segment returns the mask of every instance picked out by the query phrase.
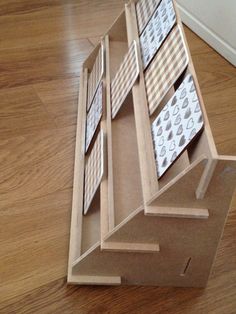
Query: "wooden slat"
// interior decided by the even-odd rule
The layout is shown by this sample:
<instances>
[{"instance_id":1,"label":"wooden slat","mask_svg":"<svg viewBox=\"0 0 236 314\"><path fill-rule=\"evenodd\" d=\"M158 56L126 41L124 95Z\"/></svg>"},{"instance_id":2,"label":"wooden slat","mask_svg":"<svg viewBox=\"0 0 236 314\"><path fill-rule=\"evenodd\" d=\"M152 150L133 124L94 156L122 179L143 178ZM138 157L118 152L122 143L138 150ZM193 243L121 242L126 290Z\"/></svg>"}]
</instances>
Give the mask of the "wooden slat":
<instances>
[{"instance_id":1,"label":"wooden slat","mask_svg":"<svg viewBox=\"0 0 236 314\"><path fill-rule=\"evenodd\" d=\"M101 249L105 251L109 251L126 252L146 253L153 253L158 252L160 251L160 247L159 244L145 243L134 243L116 242L103 242L101 246Z\"/></svg>"},{"instance_id":2,"label":"wooden slat","mask_svg":"<svg viewBox=\"0 0 236 314\"><path fill-rule=\"evenodd\" d=\"M149 206L146 210L146 214L149 215L164 217L181 218L187 218L202 219L206 219L209 217L209 213L208 209L192 208L164 207L153 206Z\"/></svg>"},{"instance_id":3,"label":"wooden slat","mask_svg":"<svg viewBox=\"0 0 236 314\"><path fill-rule=\"evenodd\" d=\"M68 265L68 272L71 276L72 268L72 263L81 253L82 229L82 222L83 200L83 189L80 189L80 186L83 186L84 178L84 156L85 134L85 122L84 123L81 121L85 120L86 114L86 99L87 89L83 87L85 87L87 83L88 72L86 68L85 71L82 72L80 80L80 94L78 106L77 126L76 137L75 155L74 174L73 190L72 211L71 223L70 238L69 260ZM84 134L84 136L81 135Z\"/></svg>"},{"instance_id":4,"label":"wooden slat","mask_svg":"<svg viewBox=\"0 0 236 314\"><path fill-rule=\"evenodd\" d=\"M151 134L151 130L148 109L146 94L145 90L144 75L142 70L141 69L140 74L139 81L135 84L132 90L134 105L135 120L136 126L138 149L139 156L140 170L142 181L142 186L144 201L146 202L158 189L158 184L156 172L156 168L153 150L153 146ZM137 26L135 18L135 6L133 2L125 6L126 14L127 25L128 41L130 43L134 40L136 40L138 44L138 56L140 67L142 69L142 63L139 43L139 39Z\"/></svg>"},{"instance_id":5,"label":"wooden slat","mask_svg":"<svg viewBox=\"0 0 236 314\"><path fill-rule=\"evenodd\" d=\"M71 284L88 285L120 285L121 283L121 277L117 276L86 276L81 275L79 276L72 276L69 283Z\"/></svg>"}]
</instances>

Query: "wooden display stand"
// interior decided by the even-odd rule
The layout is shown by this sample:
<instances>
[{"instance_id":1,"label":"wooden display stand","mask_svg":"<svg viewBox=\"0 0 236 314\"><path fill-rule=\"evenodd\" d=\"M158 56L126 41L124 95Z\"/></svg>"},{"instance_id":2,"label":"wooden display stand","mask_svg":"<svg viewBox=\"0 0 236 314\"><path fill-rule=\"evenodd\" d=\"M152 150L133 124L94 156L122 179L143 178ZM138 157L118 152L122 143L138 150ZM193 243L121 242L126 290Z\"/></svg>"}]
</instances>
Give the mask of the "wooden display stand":
<instances>
[{"instance_id":1,"label":"wooden display stand","mask_svg":"<svg viewBox=\"0 0 236 314\"><path fill-rule=\"evenodd\" d=\"M202 287L206 285L222 233L236 183L236 157L221 156L217 153L198 84L197 90L201 103L205 124L203 133L181 156L159 181L156 170L151 132L152 119L149 115L139 44L135 5L135 1L131 1L101 41L99 45L84 63L80 83L76 145L71 233L68 273L68 282L76 284L91 284L112 285L125 284ZM83 187L84 183L86 106L87 80L101 44L105 50L105 74L103 78L106 93L105 110L100 127L104 132L106 140L106 171L99 190L87 214L83 216ZM132 40L137 42L141 72L139 78L116 118L111 120L111 97L110 84ZM197 83L197 80L189 50L188 52L190 61L185 73L191 73ZM174 94L174 87L162 101L162 105ZM182 28L181 20L177 14L177 23Z\"/></svg>"}]
</instances>

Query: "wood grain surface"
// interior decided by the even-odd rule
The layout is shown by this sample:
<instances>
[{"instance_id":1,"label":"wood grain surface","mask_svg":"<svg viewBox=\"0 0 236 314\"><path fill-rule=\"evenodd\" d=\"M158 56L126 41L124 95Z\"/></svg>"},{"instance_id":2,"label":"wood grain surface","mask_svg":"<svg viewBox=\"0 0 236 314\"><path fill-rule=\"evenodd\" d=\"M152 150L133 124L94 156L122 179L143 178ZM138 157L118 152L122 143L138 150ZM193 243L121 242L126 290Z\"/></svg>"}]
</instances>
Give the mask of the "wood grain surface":
<instances>
[{"instance_id":1,"label":"wood grain surface","mask_svg":"<svg viewBox=\"0 0 236 314\"><path fill-rule=\"evenodd\" d=\"M0 313L155 313L203 313L236 314L236 224L235 199L226 226L209 283L205 290L196 289L139 287L88 287L66 286L66 277L70 223L76 120L79 76L82 62L121 10L125 1L121 0L41 0L37 1L23 0L1 0L0 6L0 179ZM187 36L218 150L222 154L236 155L236 69L186 27Z\"/></svg>"}]
</instances>

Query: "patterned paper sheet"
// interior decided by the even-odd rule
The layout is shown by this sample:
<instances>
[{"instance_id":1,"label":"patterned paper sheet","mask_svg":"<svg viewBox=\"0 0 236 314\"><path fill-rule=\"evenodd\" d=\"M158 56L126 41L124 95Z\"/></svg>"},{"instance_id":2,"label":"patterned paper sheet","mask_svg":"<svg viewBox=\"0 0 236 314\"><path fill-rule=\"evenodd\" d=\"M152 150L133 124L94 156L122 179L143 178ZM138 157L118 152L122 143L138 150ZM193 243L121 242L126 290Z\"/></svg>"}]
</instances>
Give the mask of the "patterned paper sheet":
<instances>
[{"instance_id":1,"label":"patterned paper sheet","mask_svg":"<svg viewBox=\"0 0 236 314\"><path fill-rule=\"evenodd\" d=\"M154 112L159 105L161 101L183 72L186 68L188 63L188 55L187 51L183 37L182 31L179 26L175 26L162 46L150 65L147 69L144 75L149 109L150 115Z\"/></svg>"},{"instance_id":2,"label":"patterned paper sheet","mask_svg":"<svg viewBox=\"0 0 236 314\"><path fill-rule=\"evenodd\" d=\"M86 128L86 153L87 151L100 121L102 116L103 98L103 85L101 81L100 83L97 90L93 100L89 111L87 115Z\"/></svg>"},{"instance_id":3,"label":"patterned paper sheet","mask_svg":"<svg viewBox=\"0 0 236 314\"><path fill-rule=\"evenodd\" d=\"M129 48L129 49L122 62L114 78L111 83L111 96L112 114L112 118L114 119L126 98L128 94L132 88L139 74L139 65L137 55L137 48L136 43L137 42L133 41Z\"/></svg>"},{"instance_id":4,"label":"patterned paper sheet","mask_svg":"<svg viewBox=\"0 0 236 314\"><path fill-rule=\"evenodd\" d=\"M87 111L89 110L93 99L99 84L102 78L104 71L104 49L102 45L101 48L100 48L96 59L88 79L88 85L87 104Z\"/></svg>"},{"instance_id":5,"label":"patterned paper sheet","mask_svg":"<svg viewBox=\"0 0 236 314\"><path fill-rule=\"evenodd\" d=\"M152 130L158 177L160 178L166 171L176 160L179 157L189 144L202 129L203 127L203 116L195 86L192 75L188 74L183 82L177 90L174 95L168 102L152 124Z\"/></svg>"},{"instance_id":6,"label":"patterned paper sheet","mask_svg":"<svg viewBox=\"0 0 236 314\"><path fill-rule=\"evenodd\" d=\"M92 149L85 165L85 173L84 196L84 213L85 215L88 211L96 192L102 180L103 175L104 171L103 150L103 133L101 130L99 133Z\"/></svg>"},{"instance_id":7,"label":"patterned paper sheet","mask_svg":"<svg viewBox=\"0 0 236 314\"><path fill-rule=\"evenodd\" d=\"M140 37L140 44L143 63L145 69L148 65L162 44L165 40L170 31L176 22L176 16L172 0L162 0L160 4L155 11L154 15L152 17L149 21L145 29Z\"/></svg>"},{"instance_id":8,"label":"patterned paper sheet","mask_svg":"<svg viewBox=\"0 0 236 314\"><path fill-rule=\"evenodd\" d=\"M160 1L161 0L139 0L136 5L137 19L138 24L139 34L141 34L145 27L147 23L151 17L155 9L158 5Z\"/></svg>"}]
</instances>

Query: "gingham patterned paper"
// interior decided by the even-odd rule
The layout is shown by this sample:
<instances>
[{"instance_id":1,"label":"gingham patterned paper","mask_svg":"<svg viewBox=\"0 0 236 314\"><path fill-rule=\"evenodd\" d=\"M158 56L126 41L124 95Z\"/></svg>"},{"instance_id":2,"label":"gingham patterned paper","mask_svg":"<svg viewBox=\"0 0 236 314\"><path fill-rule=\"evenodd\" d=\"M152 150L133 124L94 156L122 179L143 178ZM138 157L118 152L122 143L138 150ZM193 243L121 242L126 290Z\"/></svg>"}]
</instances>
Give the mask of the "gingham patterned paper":
<instances>
[{"instance_id":1,"label":"gingham patterned paper","mask_svg":"<svg viewBox=\"0 0 236 314\"><path fill-rule=\"evenodd\" d=\"M138 24L139 34L141 34L152 15L154 11L158 5L160 1L161 0L139 0L136 5L137 20Z\"/></svg>"},{"instance_id":2,"label":"gingham patterned paper","mask_svg":"<svg viewBox=\"0 0 236 314\"><path fill-rule=\"evenodd\" d=\"M136 43L137 42L133 41L129 48L129 49L122 62L114 78L111 83L111 98L112 114L112 118L114 119L119 110L128 94L133 86L139 74L139 66L137 54L137 48Z\"/></svg>"},{"instance_id":3,"label":"gingham patterned paper","mask_svg":"<svg viewBox=\"0 0 236 314\"><path fill-rule=\"evenodd\" d=\"M159 179L183 152L191 142L203 128L203 116L192 75L188 74L173 96L164 107L152 124L152 133L153 137L156 161L158 177Z\"/></svg>"},{"instance_id":4,"label":"gingham patterned paper","mask_svg":"<svg viewBox=\"0 0 236 314\"><path fill-rule=\"evenodd\" d=\"M150 115L153 113L169 90L174 84L183 72L187 66L188 62L188 55L186 47L184 41L182 32L178 24L171 32L155 57L152 62L147 69L144 75Z\"/></svg>"},{"instance_id":5,"label":"gingham patterned paper","mask_svg":"<svg viewBox=\"0 0 236 314\"><path fill-rule=\"evenodd\" d=\"M102 179L104 171L104 162L103 157L104 159L103 144L103 133L101 130L99 133L92 149L85 165L85 172L84 195L84 209L83 211L85 215L88 212L89 208Z\"/></svg>"},{"instance_id":6,"label":"gingham patterned paper","mask_svg":"<svg viewBox=\"0 0 236 314\"><path fill-rule=\"evenodd\" d=\"M89 111L87 115L86 128L86 153L87 151L100 121L102 116L103 98L103 84L101 81L100 83L97 90L93 100Z\"/></svg>"},{"instance_id":7,"label":"gingham patterned paper","mask_svg":"<svg viewBox=\"0 0 236 314\"><path fill-rule=\"evenodd\" d=\"M145 69L159 49L169 33L176 22L176 16L174 6L172 0L162 0L160 4L155 11L144 30L140 37L140 44L141 52L144 68Z\"/></svg>"},{"instance_id":8,"label":"gingham patterned paper","mask_svg":"<svg viewBox=\"0 0 236 314\"><path fill-rule=\"evenodd\" d=\"M96 59L88 79L88 84L87 103L87 111L89 110L93 99L104 72L104 49L102 45L101 44L101 48L100 48Z\"/></svg>"}]
</instances>

